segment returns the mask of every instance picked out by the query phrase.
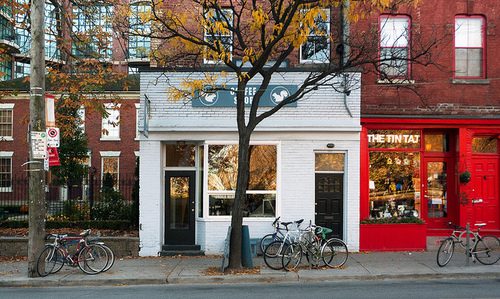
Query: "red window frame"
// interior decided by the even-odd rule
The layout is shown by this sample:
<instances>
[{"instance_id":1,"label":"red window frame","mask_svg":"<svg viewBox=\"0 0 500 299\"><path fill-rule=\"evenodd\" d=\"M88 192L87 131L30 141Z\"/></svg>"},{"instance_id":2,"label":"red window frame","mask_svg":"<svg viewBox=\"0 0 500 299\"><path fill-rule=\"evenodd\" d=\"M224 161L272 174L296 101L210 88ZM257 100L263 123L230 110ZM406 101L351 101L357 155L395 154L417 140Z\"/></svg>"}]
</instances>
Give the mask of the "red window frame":
<instances>
[{"instance_id":1,"label":"red window frame","mask_svg":"<svg viewBox=\"0 0 500 299\"><path fill-rule=\"evenodd\" d=\"M379 53L378 57L381 58L382 53L382 49L403 48L407 48L407 58L406 65L407 69L405 75L388 76L391 78L410 78L411 74L411 64L408 60L410 59L411 32L411 25L412 27L411 17L407 15L397 14L399 15L383 14L379 16L379 24L378 28L379 40ZM382 35L383 19L407 19L408 28L407 43L406 47L398 47L394 46L388 47L382 47ZM381 63L379 61L379 68L381 67Z\"/></svg>"},{"instance_id":2,"label":"red window frame","mask_svg":"<svg viewBox=\"0 0 500 299\"><path fill-rule=\"evenodd\" d=\"M481 15L456 15L454 21L454 28L456 28L457 19L482 19L481 32L481 47L456 47L456 30L453 36L454 37L453 44L453 74L454 78L461 79L482 79L486 78L486 30L485 32L486 24L486 18ZM457 76L456 71L456 52L457 48L460 49L482 49L482 57L481 74L478 76Z\"/></svg>"}]
</instances>

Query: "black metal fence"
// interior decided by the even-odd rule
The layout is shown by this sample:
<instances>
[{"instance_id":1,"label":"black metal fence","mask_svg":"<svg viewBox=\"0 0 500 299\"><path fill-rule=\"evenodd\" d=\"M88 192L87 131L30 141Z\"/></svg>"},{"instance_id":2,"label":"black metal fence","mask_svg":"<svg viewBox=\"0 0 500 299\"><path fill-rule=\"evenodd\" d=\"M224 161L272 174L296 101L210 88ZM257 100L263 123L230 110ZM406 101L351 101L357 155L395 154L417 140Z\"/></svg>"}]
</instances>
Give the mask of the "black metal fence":
<instances>
[{"instance_id":1,"label":"black metal fence","mask_svg":"<svg viewBox=\"0 0 500 299\"><path fill-rule=\"evenodd\" d=\"M101 177L96 176L94 177L85 178L81 183L64 186L49 184L46 187L46 198L47 220L110 220L129 219L135 216L133 211L134 207L134 201L137 205L138 197L138 178L133 174L121 174L115 188L110 190L102 187ZM29 182L27 177L13 177L11 187L7 188L4 187L0 188L0 220L27 220L28 215L29 195Z\"/></svg>"}]
</instances>

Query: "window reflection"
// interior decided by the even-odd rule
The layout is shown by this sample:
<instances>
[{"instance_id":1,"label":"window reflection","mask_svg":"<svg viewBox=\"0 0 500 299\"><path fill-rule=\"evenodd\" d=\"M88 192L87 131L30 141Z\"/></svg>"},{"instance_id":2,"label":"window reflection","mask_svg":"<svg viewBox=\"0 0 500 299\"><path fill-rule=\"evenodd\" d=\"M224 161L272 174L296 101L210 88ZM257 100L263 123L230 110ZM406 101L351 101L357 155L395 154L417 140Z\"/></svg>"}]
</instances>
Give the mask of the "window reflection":
<instances>
[{"instance_id":1,"label":"window reflection","mask_svg":"<svg viewBox=\"0 0 500 299\"><path fill-rule=\"evenodd\" d=\"M166 144L166 167L195 167L195 146L187 144Z\"/></svg>"},{"instance_id":2,"label":"window reflection","mask_svg":"<svg viewBox=\"0 0 500 299\"><path fill-rule=\"evenodd\" d=\"M250 166L249 164L250 175L247 188L247 199L244 205L244 216L249 217L274 217L275 213L276 184L277 166L277 150L275 145L250 145ZM209 145L208 150L208 178L209 212L210 216L217 216L230 215L234 199L234 192L236 188L238 165L238 145Z\"/></svg>"},{"instance_id":3,"label":"window reflection","mask_svg":"<svg viewBox=\"0 0 500 299\"><path fill-rule=\"evenodd\" d=\"M420 165L420 154L416 152L370 152L370 179L369 183L370 195L370 217L375 219L393 217L420 216L420 177L419 173Z\"/></svg>"},{"instance_id":4,"label":"window reflection","mask_svg":"<svg viewBox=\"0 0 500 299\"><path fill-rule=\"evenodd\" d=\"M323 154L316 154L315 157L315 171L344 171L344 165L345 155L340 153L327 153Z\"/></svg>"},{"instance_id":5,"label":"window reflection","mask_svg":"<svg viewBox=\"0 0 500 299\"><path fill-rule=\"evenodd\" d=\"M425 150L428 152L447 152L449 151L449 147L448 136L447 134L427 133L426 133L424 138L425 140Z\"/></svg>"},{"instance_id":6,"label":"window reflection","mask_svg":"<svg viewBox=\"0 0 500 299\"><path fill-rule=\"evenodd\" d=\"M474 153L497 153L498 151L498 142L496 137L495 136L492 136L488 137L474 137L472 141L472 149Z\"/></svg>"}]
</instances>

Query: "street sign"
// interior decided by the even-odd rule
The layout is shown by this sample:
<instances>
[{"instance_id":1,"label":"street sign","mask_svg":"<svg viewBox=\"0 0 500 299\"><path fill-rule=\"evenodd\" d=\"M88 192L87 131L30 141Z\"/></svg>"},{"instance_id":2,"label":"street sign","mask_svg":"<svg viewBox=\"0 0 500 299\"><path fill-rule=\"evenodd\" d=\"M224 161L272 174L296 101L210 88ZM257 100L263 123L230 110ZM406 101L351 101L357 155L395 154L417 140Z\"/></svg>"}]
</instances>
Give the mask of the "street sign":
<instances>
[{"instance_id":1,"label":"street sign","mask_svg":"<svg viewBox=\"0 0 500 299\"><path fill-rule=\"evenodd\" d=\"M55 125L55 99L54 95L46 94L45 97L45 106L46 126L48 127L54 127Z\"/></svg>"},{"instance_id":2,"label":"street sign","mask_svg":"<svg viewBox=\"0 0 500 299\"><path fill-rule=\"evenodd\" d=\"M60 141L60 139L59 128L57 128L51 127L53 128L48 128L46 129L47 133L47 146L50 147L59 147Z\"/></svg>"},{"instance_id":3,"label":"street sign","mask_svg":"<svg viewBox=\"0 0 500 299\"><path fill-rule=\"evenodd\" d=\"M34 159L43 159L46 157L47 153L47 136L46 132L40 131L32 131L31 134L31 138L32 154Z\"/></svg>"}]
</instances>

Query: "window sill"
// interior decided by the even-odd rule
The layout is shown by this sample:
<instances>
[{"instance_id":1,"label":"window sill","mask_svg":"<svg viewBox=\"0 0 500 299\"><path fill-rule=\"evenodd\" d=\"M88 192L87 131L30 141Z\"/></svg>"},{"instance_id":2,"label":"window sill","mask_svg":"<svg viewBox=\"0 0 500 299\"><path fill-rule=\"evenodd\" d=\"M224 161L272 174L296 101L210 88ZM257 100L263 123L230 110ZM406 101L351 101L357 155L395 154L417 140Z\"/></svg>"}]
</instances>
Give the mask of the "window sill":
<instances>
[{"instance_id":1,"label":"window sill","mask_svg":"<svg viewBox=\"0 0 500 299\"><path fill-rule=\"evenodd\" d=\"M13 137L8 136L6 137L0 136L0 141L12 141L14 140Z\"/></svg>"},{"instance_id":2,"label":"window sill","mask_svg":"<svg viewBox=\"0 0 500 299\"><path fill-rule=\"evenodd\" d=\"M389 79L377 80L377 84L393 84L404 85L408 85L415 84L415 80L403 79L398 79L394 78L396 79Z\"/></svg>"},{"instance_id":3,"label":"window sill","mask_svg":"<svg viewBox=\"0 0 500 299\"><path fill-rule=\"evenodd\" d=\"M457 84L474 85L486 85L490 84L490 80L488 79L452 79L451 82L453 84Z\"/></svg>"},{"instance_id":4,"label":"window sill","mask_svg":"<svg viewBox=\"0 0 500 299\"><path fill-rule=\"evenodd\" d=\"M11 193L12 191L12 187L0 187L0 193Z\"/></svg>"},{"instance_id":5,"label":"window sill","mask_svg":"<svg viewBox=\"0 0 500 299\"><path fill-rule=\"evenodd\" d=\"M120 141L122 140L118 137L119 138L108 138L102 137L101 136L100 141Z\"/></svg>"}]
</instances>

